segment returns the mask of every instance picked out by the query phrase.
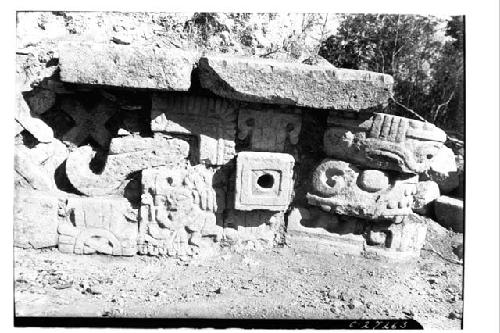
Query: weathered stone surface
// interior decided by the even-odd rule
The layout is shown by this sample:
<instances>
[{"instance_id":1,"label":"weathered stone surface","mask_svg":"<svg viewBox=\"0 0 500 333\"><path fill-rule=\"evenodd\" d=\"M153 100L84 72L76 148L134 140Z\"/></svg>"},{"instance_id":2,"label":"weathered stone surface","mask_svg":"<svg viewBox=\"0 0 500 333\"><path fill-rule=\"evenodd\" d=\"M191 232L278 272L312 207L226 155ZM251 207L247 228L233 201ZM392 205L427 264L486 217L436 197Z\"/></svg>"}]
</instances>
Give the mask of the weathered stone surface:
<instances>
[{"instance_id":1,"label":"weathered stone surface","mask_svg":"<svg viewBox=\"0 0 500 333\"><path fill-rule=\"evenodd\" d=\"M228 210L224 222L224 239L230 243L243 243L254 242L255 246L270 247L281 243L285 225L283 212L255 211L247 211Z\"/></svg>"},{"instance_id":2,"label":"weathered stone surface","mask_svg":"<svg viewBox=\"0 0 500 333\"><path fill-rule=\"evenodd\" d=\"M234 157L235 151L236 121L237 114L235 108L224 99L208 97L177 94L155 94L152 99L151 122L151 129L155 132L161 132L196 135L199 140L199 158L200 162L210 165L224 165Z\"/></svg>"},{"instance_id":3,"label":"weathered stone surface","mask_svg":"<svg viewBox=\"0 0 500 333\"><path fill-rule=\"evenodd\" d=\"M291 155L280 153L250 152L241 152L237 154L235 195L234 208L238 210L259 210L282 211L286 210L290 202L293 189L293 168L295 161Z\"/></svg>"},{"instance_id":4,"label":"weathered stone surface","mask_svg":"<svg viewBox=\"0 0 500 333\"><path fill-rule=\"evenodd\" d=\"M77 149L70 154L66 162L66 173L72 185L79 191L88 196L100 196L110 194L116 194L123 185L129 175L135 172L157 166L168 165L173 166L185 163L189 152L189 144L183 140L167 137L157 133L153 138L144 138L140 137L128 138L114 138L111 142L111 148L104 169L100 174L96 174L89 168L89 164L95 154L90 146L84 146ZM125 141L127 145L123 143L119 141Z\"/></svg>"},{"instance_id":5,"label":"weathered stone surface","mask_svg":"<svg viewBox=\"0 0 500 333\"><path fill-rule=\"evenodd\" d=\"M39 142L46 143L52 142L54 139L54 134L52 129L44 122L42 120L32 116L30 109L28 105L21 94L18 94L16 100L16 111L15 118L18 123L26 130L32 134Z\"/></svg>"},{"instance_id":6,"label":"weathered stone surface","mask_svg":"<svg viewBox=\"0 0 500 333\"><path fill-rule=\"evenodd\" d=\"M246 109L240 109L238 117L238 137L240 140L249 139L249 149L254 151L277 152L285 152L285 144L297 145L301 128L301 115L299 109L292 113L287 113L276 110L267 110L263 111Z\"/></svg>"},{"instance_id":7,"label":"weathered stone surface","mask_svg":"<svg viewBox=\"0 0 500 333\"><path fill-rule=\"evenodd\" d=\"M451 227L454 231L459 232L464 232L464 225L463 200L458 199L446 196L440 196L434 203L434 211L438 222L442 225L446 227Z\"/></svg>"},{"instance_id":8,"label":"weathered stone surface","mask_svg":"<svg viewBox=\"0 0 500 333\"><path fill-rule=\"evenodd\" d=\"M230 57L221 55L211 55L200 58L199 67L201 85L222 97L245 101L300 106L323 109L360 110L387 104L388 99L392 91L393 79L390 75L371 72L320 66L314 66L302 64L286 63L268 59Z\"/></svg>"},{"instance_id":9,"label":"weathered stone surface","mask_svg":"<svg viewBox=\"0 0 500 333\"><path fill-rule=\"evenodd\" d=\"M288 216L286 239L286 243L292 247L316 252L325 251L337 251L354 255L360 255L364 250L365 244L365 240L362 234L364 226L362 220L357 219L343 220L339 216L326 213L315 207L309 208L298 207L292 209Z\"/></svg>"},{"instance_id":10,"label":"weathered stone surface","mask_svg":"<svg viewBox=\"0 0 500 333\"><path fill-rule=\"evenodd\" d=\"M433 160L428 171L424 174L422 178L431 180L437 183L442 194L447 194L459 187L459 181L460 173L457 167L455 156L452 150L447 147L443 147L439 152Z\"/></svg>"},{"instance_id":11,"label":"weathered stone surface","mask_svg":"<svg viewBox=\"0 0 500 333\"><path fill-rule=\"evenodd\" d=\"M170 49L160 48L153 45L143 45L139 46L75 42L65 42L59 44L59 52L60 76L62 81L80 84L90 84L134 88L154 89L172 91L187 91L191 85L191 73L197 58L197 54L177 49Z\"/></svg>"},{"instance_id":12,"label":"weathered stone surface","mask_svg":"<svg viewBox=\"0 0 500 333\"><path fill-rule=\"evenodd\" d=\"M338 160L324 159L315 170L312 177L312 191L306 195L309 204L321 207L325 211L343 215L347 215L372 219L391 219L397 222L401 221L402 217L411 213L411 207L416 189L417 176L401 175L397 176L385 173L390 182L380 181L382 174L364 171L351 164ZM368 179L375 175L378 180L373 182ZM365 188L367 182L369 186Z\"/></svg>"},{"instance_id":13,"label":"weathered stone surface","mask_svg":"<svg viewBox=\"0 0 500 333\"><path fill-rule=\"evenodd\" d=\"M57 139L50 143L41 143L32 148L21 145L15 145L15 167L16 177L15 182L17 187L29 188L44 191L52 191L57 190L54 174L56 170L64 161L68 156L69 152L65 145Z\"/></svg>"},{"instance_id":14,"label":"weathered stone surface","mask_svg":"<svg viewBox=\"0 0 500 333\"><path fill-rule=\"evenodd\" d=\"M65 212L65 221L59 224L58 229L58 247L61 252L65 252L79 254L88 254L99 253L113 255L131 256L137 254L137 239L138 231L137 216L138 218L137 209L132 208L127 200L123 198L68 198Z\"/></svg>"},{"instance_id":15,"label":"weathered stone surface","mask_svg":"<svg viewBox=\"0 0 500 333\"><path fill-rule=\"evenodd\" d=\"M57 228L60 218L58 214L60 208L63 203L61 200L49 192L20 190L18 189L15 194L14 201L14 246L18 247L27 248L31 247L36 248L53 247L57 246L58 235Z\"/></svg>"},{"instance_id":16,"label":"weathered stone surface","mask_svg":"<svg viewBox=\"0 0 500 333\"><path fill-rule=\"evenodd\" d=\"M422 181L417 183L416 190L416 194L414 195L414 199L412 209L415 213L422 215L428 215L431 211L431 203L435 200L440 197L440 193L438 184L433 181Z\"/></svg>"},{"instance_id":17,"label":"weathered stone surface","mask_svg":"<svg viewBox=\"0 0 500 333\"><path fill-rule=\"evenodd\" d=\"M31 93L27 96L27 102L32 113L37 115L41 115L48 110L55 104L56 96L55 92L47 89L36 89Z\"/></svg>"},{"instance_id":18,"label":"weathered stone surface","mask_svg":"<svg viewBox=\"0 0 500 333\"><path fill-rule=\"evenodd\" d=\"M78 146L85 143L90 138L92 139L103 148L107 148L112 136L110 132L105 126L105 124L118 110L115 104L105 99L90 108L86 108L81 102L74 98L66 97L61 101L61 110L70 116L76 125L63 135L62 140Z\"/></svg>"},{"instance_id":19,"label":"weathered stone surface","mask_svg":"<svg viewBox=\"0 0 500 333\"><path fill-rule=\"evenodd\" d=\"M439 155L440 151L448 149L443 144L446 139L446 133L432 124L391 115L376 113L371 115L367 114L353 114L342 117L331 115L327 121L331 127L324 133L324 149L327 155L371 168L400 171L407 173L421 173L429 170L435 158Z\"/></svg>"},{"instance_id":20,"label":"weathered stone surface","mask_svg":"<svg viewBox=\"0 0 500 333\"><path fill-rule=\"evenodd\" d=\"M328 214L316 208L308 208L298 207L289 212L286 239L287 244L297 248L336 250L341 252L355 255L372 254L391 259L401 260L418 257L425 241L427 228L427 219L412 213L405 217L401 223L393 223L387 220L374 222L351 217Z\"/></svg>"},{"instance_id":21,"label":"weathered stone surface","mask_svg":"<svg viewBox=\"0 0 500 333\"><path fill-rule=\"evenodd\" d=\"M140 216L140 227L138 244L140 253L152 255L184 257L197 255L204 251L221 238L222 232L222 215L223 203L218 202L217 190L213 185L214 172L201 165L193 167L179 168L160 167L144 170L142 174L142 190Z\"/></svg>"},{"instance_id":22,"label":"weathered stone surface","mask_svg":"<svg viewBox=\"0 0 500 333\"><path fill-rule=\"evenodd\" d=\"M367 245L378 245L390 250L402 252L413 252L418 256L422 247L424 246L427 232L427 219L416 214L411 214L406 216L401 223L391 223L387 222L383 223L371 223L367 228L368 230Z\"/></svg>"}]
</instances>

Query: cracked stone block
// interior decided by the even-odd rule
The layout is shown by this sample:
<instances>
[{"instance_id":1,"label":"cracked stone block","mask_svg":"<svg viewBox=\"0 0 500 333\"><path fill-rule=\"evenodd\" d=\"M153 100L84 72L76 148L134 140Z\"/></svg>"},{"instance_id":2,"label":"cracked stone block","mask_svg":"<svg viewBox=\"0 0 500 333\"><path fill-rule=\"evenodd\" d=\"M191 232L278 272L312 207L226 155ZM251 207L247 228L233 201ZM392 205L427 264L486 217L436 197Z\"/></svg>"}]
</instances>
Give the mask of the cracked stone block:
<instances>
[{"instance_id":1,"label":"cracked stone block","mask_svg":"<svg viewBox=\"0 0 500 333\"><path fill-rule=\"evenodd\" d=\"M324 211L342 215L346 215L374 220L381 219L390 219L396 222L400 222L402 218L412 212L413 196L416 192L416 187L418 176L399 174L393 174L377 170L361 170L357 166L343 161L331 159L324 159L313 172L311 190L306 196L309 204L320 207Z\"/></svg>"},{"instance_id":2,"label":"cracked stone block","mask_svg":"<svg viewBox=\"0 0 500 333\"><path fill-rule=\"evenodd\" d=\"M387 170L393 170L408 173L423 173L429 170L434 161L440 158L442 150L450 149L444 146L446 139L446 133L432 124L406 118L379 113L369 114L346 114L342 117L331 114L328 118L329 127L324 134L324 151L329 156L358 164L365 167ZM450 161L440 169L457 170L454 161Z\"/></svg>"},{"instance_id":3,"label":"cracked stone block","mask_svg":"<svg viewBox=\"0 0 500 333\"><path fill-rule=\"evenodd\" d=\"M173 48L169 49L158 47L152 44L139 46L96 43L80 42L60 42L59 47L59 64L61 81L79 84L88 84L145 89L155 89L169 91L187 91L191 85L191 74L198 57L196 53Z\"/></svg>"},{"instance_id":4,"label":"cracked stone block","mask_svg":"<svg viewBox=\"0 0 500 333\"><path fill-rule=\"evenodd\" d=\"M286 145L297 145L301 128L301 115L299 109L294 112L287 113L276 110L262 110L240 109L238 117L238 138L241 140L249 139L249 149L254 151L275 152L285 152Z\"/></svg>"},{"instance_id":5,"label":"cracked stone block","mask_svg":"<svg viewBox=\"0 0 500 333\"><path fill-rule=\"evenodd\" d=\"M437 220L442 226L446 227L450 227L456 232L464 233L464 213L463 200L446 196L442 196L435 200L434 205L434 210Z\"/></svg>"},{"instance_id":6,"label":"cracked stone block","mask_svg":"<svg viewBox=\"0 0 500 333\"><path fill-rule=\"evenodd\" d=\"M258 152L241 152L237 154L236 175L234 208L238 210L259 210L282 211L286 210L290 204L293 187L293 169L295 161L291 155L280 153Z\"/></svg>"},{"instance_id":7,"label":"cracked stone block","mask_svg":"<svg viewBox=\"0 0 500 333\"><path fill-rule=\"evenodd\" d=\"M257 211L246 211L228 210L224 222L224 239L231 243L242 243L251 242L258 243L266 247L271 247L280 243L282 239L285 225L283 212Z\"/></svg>"},{"instance_id":8,"label":"cracked stone block","mask_svg":"<svg viewBox=\"0 0 500 333\"><path fill-rule=\"evenodd\" d=\"M65 210L65 218L64 222L60 223L57 229L59 234L58 241L58 247L61 252L80 254L89 254L98 253L119 256L134 256L137 252L137 247L138 225L137 221L138 215L137 209L132 208L128 200L121 198L80 198L74 197L68 198Z\"/></svg>"},{"instance_id":9,"label":"cracked stone block","mask_svg":"<svg viewBox=\"0 0 500 333\"><path fill-rule=\"evenodd\" d=\"M110 152L107 157L104 169L101 173L97 174L90 169L89 163L96 154L89 145L80 147L70 153L66 163L66 173L71 184L79 191L88 196L101 196L111 194L120 194L128 181L128 177L135 172L158 166L166 165L175 166L181 164L186 164L189 151L189 144L185 141L157 133L153 138L147 137L124 137L112 138L110 146Z\"/></svg>"},{"instance_id":10,"label":"cracked stone block","mask_svg":"<svg viewBox=\"0 0 500 333\"><path fill-rule=\"evenodd\" d=\"M52 193L48 192L16 189L14 200L14 246L25 248L38 248L53 247L57 246L58 237L57 228L60 220L59 211L64 202Z\"/></svg>"},{"instance_id":11,"label":"cracked stone block","mask_svg":"<svg viewBox=\"0 0 500 333\"><path fill-rule=\"evenodd\" d=\"M360 110L386 105L391 94L394 81L390 75L359 70L355 70L284 62L270 59L246 58L223 55L209 55L201 57L199 61L200 82L203 87L222 97L249 102L254 102L300 106L321 109Z\"/></svg>"},{"instance_id":12,"label":"cracked stone block","mask_svg":"<svg viewBox=\"0 0 500 333\"><path fill-rule=\"evenodd\" d=\"M222 212L225 203L218 201L225 196L218 195L219 190L214 183L214 170L208 169L203 165L198 165L193 167L162 167L146 169L142 173L142 189L138 245L140 253L158 256L191 257L196 256L208 251L222 237Z\"/></svg>"},{"instance_id":13,"label":"cracked stone block","mask_svg":"<svg viewBox=\"0 0 500 333\"><path fill-rule=\"evenodd\" d=\"M155 132L161 132L181 134L188 134L197 136L199 141L199 147L198 155L200 162L210 165L223 165L230 161L235 155L236 120L237 114L235 108L227 101L221 98L176 94L155 94L152 99L151 122L151 129Z\"/></svg>"}]
</instances>

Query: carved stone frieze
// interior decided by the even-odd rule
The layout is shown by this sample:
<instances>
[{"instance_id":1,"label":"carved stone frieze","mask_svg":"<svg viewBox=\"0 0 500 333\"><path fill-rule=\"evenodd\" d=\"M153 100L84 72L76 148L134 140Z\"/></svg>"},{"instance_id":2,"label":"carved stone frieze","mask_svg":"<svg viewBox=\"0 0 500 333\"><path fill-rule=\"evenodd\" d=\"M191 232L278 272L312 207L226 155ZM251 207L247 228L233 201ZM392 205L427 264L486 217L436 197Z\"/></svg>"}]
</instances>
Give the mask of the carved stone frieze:
<instances>
[{"instance_id":1,"label":"carved stone frieze","mask_svg":"<svg viewBox=\"0 0 500 333\"><path fill-rule=\"evenodd\" d=\"M301 128L301 115L299 109L292 113L286 113L275 110L260 110L240 109L238 117L238 137L241 141L249 137L249 148L254 151L275 152L285 152L285 144L297 145Z\"/></svg>"},{"instance_id":2,"label":"carved stone frieze","mask_svg":"<svg viewBox=\"0 0 500 333\"><path fill-rule=\"evenodd\" d=\"M151 127L154 132L163 132L181 134L188 134L197 136L199 140L199 158L200 162L210 165L223 165L230 161L235 155L236 111L225 99L209 97L177 94L158 94L153 96L151 115Z\"/></svg>"},{"instance_id":3,"label":"carved stone frieze","mask_svg":"<svg viewBox=\"0 0 500 333\"><path fill-rule=\"evenodd\" d=\"M66 162L66 173L72 185L79 191L88 196L99 196L111 194L118 194L126 181L128 176L135 172L156 166L185 164L189 151L189 144L182 140L165 136L157 133L153 138L129 137L114 138L111 143L104 170L99 174L94 173L89 167L89 163L95 155L95 153L90 146L79 147L75 151L71 152Z\"/></svg>"},{"instance_id":4,"label":"carved stone frieze","mask_svg":"<svg viewBox=\"0 0 500 333\"><path fill-rule=\"evenodd\" d=\"M237 157L235 184L235 191L234 208L238 210L259 210L282 211L287 209L291 199L293 188L293 169L295 161L291 155L282 153L248 152L240 152Z\"/></svg>"},{"instance_id":5,"label":"carved stone frieze","mask_svg":"<svg viewBox=\"0 0 500 333\"><path fill-rule=\"evenodd\" d=\"M332 115L328 118L329 128L324 135L324 150L328 156L359 164L365 167L399 171L407 173L422 173L429 169L435 156L443 149L447 149L444 145L446 138L446 133L432 124L386 114L376 113L371 115L361 114L351 115L351 119Z\"/></svg>"},{"instance_id":6,"label":"carved stone frieze","mask_svg":"<svg viewBox=\"0 0 500 333\"><path fill-rule=\"evenodd\" d=\"M201 165L193 167L183 168L174 168L162 167L149 169L142 171L142 191L140 217L139 252L143 254L176 256L180 257L193 256L199 254L200 250L221 237L222 213L223 206L219 208L217 190L213 186L213 180L214 172Z\"/></svg>"},{"instance_id":7,"label":"carved stone frieze","mask_svg":"<svg viewBox=\"0 0 500 333\"><path fill-rule=\"evenodd\" d=\"M416 192L417 176L403 175L396 175L378 170L362 170L355 166L344 161L329 159L324 159L315 170L312 177L312 191L306 195L309 204L321 207L322 209L336 214L347 215L371 219L392 219L399 223L404 216L412 213L413 196Z\"/></svg>"},{"instance_id":8,"label":"carved stone frieze","mask_svg":"<svg viewBox=\"0 0 500 333\"><path fill-rule=\"evenodd\" d=\"M59 224L58 229L59 236L58 245L60 251L65 252L79 254L88 254L99 253L113 255L131 256L137 254L137 237L138 233L137 214L137 209L133 209L127 200L122 198L78 198L76 197L67 199L66 212L66 221Z\"/></svg>"}]
</instances>

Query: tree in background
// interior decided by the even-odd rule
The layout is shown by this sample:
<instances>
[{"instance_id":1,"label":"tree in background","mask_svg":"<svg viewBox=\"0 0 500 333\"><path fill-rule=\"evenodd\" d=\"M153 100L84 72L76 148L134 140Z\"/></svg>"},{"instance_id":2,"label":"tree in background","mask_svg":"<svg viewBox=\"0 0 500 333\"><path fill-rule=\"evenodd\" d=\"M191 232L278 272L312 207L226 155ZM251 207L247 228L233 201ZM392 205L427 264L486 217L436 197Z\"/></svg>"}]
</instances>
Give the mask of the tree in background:
<instances>
[{"instance_id":1,"label":"tree in background","mask_svg":"<svg viewBox=\"0 0 500 333\"><path fill-rule=\"evenodd\" d=\"M371 70L392 75L395 79L394 98L426 119L446 128L452 128L464 122L457 118L461 114L463 119L463 64L463 21L461 17L455 17L446 24L446 20L430 16L406 15L386 15L363 14L344 16L336 34L330 36L322 43L319 54L337 67ZM402 110L391 106L389 111L399 115ZM463 133L463 128L453 128L458 132ZM441 29L446 26L445 34Z\"/></svg>"}]
</instances>

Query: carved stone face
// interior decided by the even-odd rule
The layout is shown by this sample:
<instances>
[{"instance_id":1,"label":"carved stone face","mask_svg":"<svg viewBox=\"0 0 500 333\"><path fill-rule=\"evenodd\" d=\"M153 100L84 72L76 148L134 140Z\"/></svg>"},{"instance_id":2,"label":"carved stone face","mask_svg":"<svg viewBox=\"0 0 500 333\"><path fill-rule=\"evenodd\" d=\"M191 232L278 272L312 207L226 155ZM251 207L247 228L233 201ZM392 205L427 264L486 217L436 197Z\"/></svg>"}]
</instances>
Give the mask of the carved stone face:
<instances>
[{"instance_id":1,"label":"carved stone face","mask_svg":"<svg viewBox=\"0 0 500 333\"><path fill-rule=\"evenodd\" d=\"M391 173L378 170L361 170L351 164L338 160L324 159L313 173L312 190L307 196L309 204L321 207L324 211L330 211L337 214L356 216L372 219L392 219L399 223L401 217L407 215L412 212L411 207L416 190L417 176L394 175Z\"/></svg>"},{"instance_id":2,"label":"carved stone face","mask_svg":"<svg viewBox=\"0 0 500 333\"><path fill-rule=\"evenodd\" d=\"M336 117L329 117L330 128L324 133L324 150L330 156L353 162L368 167L374 167L387 170L392 170L410 173L420 173L429 169L433 160L442 149L446 149L443 143L446 139L446 135L443 131L431 124L395 116L380 114L376 114L365 120L362 115L355 119L344 119Z\"/></svg>"},{"instance_id":3,"label":"carved stone face","mask_svg":"<svg viewBox=\"0 0 500 333\"><path fill-rule=\"evenodd\" d=\"M217 206L215 190L212 186L213 173L202 165L196 167L178 168L161 167L142 171L142 179L143 193L141 197L141 215L139 233L139 252L153 255L165 253L178 253L193 250L187 244L192 245L200 238L200 234L205 235L211 227L215 227ZM178 248L182 243L183 248L181 252Z\"/></svg>"}]
</instances>

